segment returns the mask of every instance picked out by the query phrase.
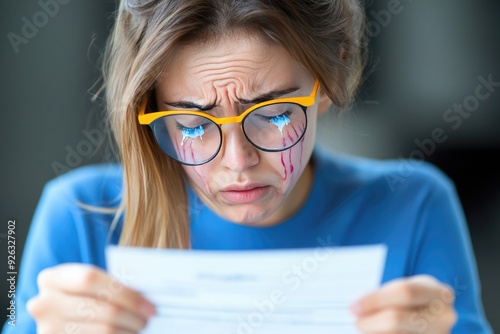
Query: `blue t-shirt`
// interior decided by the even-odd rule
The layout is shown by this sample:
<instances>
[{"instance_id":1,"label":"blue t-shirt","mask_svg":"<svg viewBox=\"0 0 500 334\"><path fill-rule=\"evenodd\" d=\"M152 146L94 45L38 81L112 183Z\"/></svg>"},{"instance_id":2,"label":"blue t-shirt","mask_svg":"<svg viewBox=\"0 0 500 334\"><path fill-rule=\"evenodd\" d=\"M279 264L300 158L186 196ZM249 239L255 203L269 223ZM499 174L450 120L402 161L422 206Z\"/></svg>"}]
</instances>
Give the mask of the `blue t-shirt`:
<instances>
[{"instance_id":1,"label":"blue t-shirt","mask_svg":"<svg viewBox=\"0 0 500 334\"><path fill-rule=\"evenodd\" d=\"M314 181L309 197L301 209L289 219L278 225L267 227L254 227L231 223L216 215L189 188L191 242L194 249L216 249L220 250L284 248L386 244L388 251L383 281L420 274L428 274L453 287L456 295L455 307L460 317L452 333L492 333L484 314L475 259L462 209L453 184L442 172L426 162L397 160L383 161L340 155L333 155L316 147L313 155L314 169ZM51 181L46 185L35 213L24 251L17 288L16 311L16 327L4 325L3 334L35 333L35 323L25 310L27 300L37 294L36 277L42 269L66 262L78 262L92 264L105 268L105 248L108 243L117 244L120 232L120 223L114 231L109 228L114 215L87 211L79 203L101 207L116 207L120 200L122 184L122 168L118 165L97 165L81 167Z\"/></svg>"}]
</instances>

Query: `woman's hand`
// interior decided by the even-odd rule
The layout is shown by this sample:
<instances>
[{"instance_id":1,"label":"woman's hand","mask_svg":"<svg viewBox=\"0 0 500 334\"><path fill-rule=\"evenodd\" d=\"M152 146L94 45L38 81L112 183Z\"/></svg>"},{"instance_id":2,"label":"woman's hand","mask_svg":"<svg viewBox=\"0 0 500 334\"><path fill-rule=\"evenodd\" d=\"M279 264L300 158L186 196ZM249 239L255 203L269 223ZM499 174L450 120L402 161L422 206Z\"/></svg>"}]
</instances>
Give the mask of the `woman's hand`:
<instances>
[{"instance_id":1,"label":"woman's hand","mask_svg":"<svg viewBox=\"0 0 500 334\"><path fill-rule=\"evenodd\" d=\"M120 283L99 268L93 266L80 264L62 264L42 271L38 277L39 294L30 300L27 305L28 312L33 316L37 324L37 333L136 333L145 327L148 318L155 313L154 306L141 295Z\"/></svg>"},{"instance_id":2,"label":"woman's hand","mask_svg":"<svg viewBox=\"0 0 500 334\"><path fill-rule=\"evenodd\" d=\"M378 290L364 297L353 306L353 312L358 316L357 327L363 334L375 333L390 333L449 334L458 317L453 306L455 295L450 287L441 283L431 276L425 275L420 275L403 279L399 279L386 283Z\"/></svg>"}]
</instances>

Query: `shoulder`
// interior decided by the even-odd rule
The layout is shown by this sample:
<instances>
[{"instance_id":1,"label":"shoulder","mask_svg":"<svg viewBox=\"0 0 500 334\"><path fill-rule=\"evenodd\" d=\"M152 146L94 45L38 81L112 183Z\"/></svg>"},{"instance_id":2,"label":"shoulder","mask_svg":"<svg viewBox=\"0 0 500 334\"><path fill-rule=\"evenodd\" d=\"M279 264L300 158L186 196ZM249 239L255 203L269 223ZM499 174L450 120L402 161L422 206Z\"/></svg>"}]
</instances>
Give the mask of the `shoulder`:
<instances>
[{"instance_id":1,"label":"shoulder","mask_svg":"<svg viewBox=\"0 0 500 334\"><path fill-rule=\"evenodd\" d=\"M121 200L122 168L118 165L110 164L102 165L90 165L77 168L55 178L49 181L45 186L36 208L30 227L30 232L26 243L29 250L26 256L42 263L82 262L98 264L104 266L103 249L112 223ZM117 236L120 231L116 230Z\"/></svg>"},{"instance_id":2,"label":"shoulder","mask_svg":"<svg viewBox=\"0 0 500 334\"><path fill-rule=\"evenodd\" d=\"M95 205L104 206L116 204L121 196L122 184L122 167L118 164L97 164L93 165L83 166L70 171L51 180L45 186L43 194L57 197L63 200L66 199L75 200L90 205Z\"/></svg>"},{"instance_id":3,"label":"shoulder","mask_svg":"<svg viewBox=\"0 0 500 334\"><path fill-rule=\"evenodd\" d=\"M374 191L379 194L398 195L405 193L413 194L418 193L449 193L455 191L453 181L437 166L425 161L406 159L377 159L333 153L319 147L315 152L316 170L319 177L334 186L342 186L359 190L363 189Z\"/></svg>"}]
</instances>

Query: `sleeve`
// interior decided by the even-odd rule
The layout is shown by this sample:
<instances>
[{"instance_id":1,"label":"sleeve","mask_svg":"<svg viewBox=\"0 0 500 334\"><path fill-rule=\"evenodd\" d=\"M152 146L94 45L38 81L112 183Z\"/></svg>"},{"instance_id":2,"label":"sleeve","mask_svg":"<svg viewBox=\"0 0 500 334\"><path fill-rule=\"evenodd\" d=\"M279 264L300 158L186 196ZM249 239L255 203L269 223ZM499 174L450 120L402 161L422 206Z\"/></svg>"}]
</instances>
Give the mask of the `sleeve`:
<instances>
[{"instance_id":1,"label":"sleeve","mask_svg":"<svg viewBox=\"0 0 500 334\"><path fill-rule=\"evenodd\" d=\"M62 190L58 181L51 181L45 186L35 212L27 237L20 266L15 298L16 312L16 319L15 326L9 325L6 321L1 334L13 334L36 333L36 326L34 321L26 310L26 302L38 293L37 283L37 276L42 269L66 262L81 262L81 257L78 245L78 237L71 207L71 196L67 196L67 192Z\"/></svg>"},{"instance_id":2,"label":"sleeve","mask_svg":"<svg viewBox=\"0 0 500 334\"><path fill-rule=\"evenodd\" d=\"M491 334L492 330L485 316L482 303L480 282L474 253L468 229L462 207L453 183L443 174L438 174L437 181L428 192L425 198L418 225L414 269L414 274L429 274L453 288L456 297L455 306L458 316L458 320L452 332L454 334ZM419 321L432 321L433 313L438 313L446 300L436 300L426 314L422 314Z\"/></svg>"}]
</instances>

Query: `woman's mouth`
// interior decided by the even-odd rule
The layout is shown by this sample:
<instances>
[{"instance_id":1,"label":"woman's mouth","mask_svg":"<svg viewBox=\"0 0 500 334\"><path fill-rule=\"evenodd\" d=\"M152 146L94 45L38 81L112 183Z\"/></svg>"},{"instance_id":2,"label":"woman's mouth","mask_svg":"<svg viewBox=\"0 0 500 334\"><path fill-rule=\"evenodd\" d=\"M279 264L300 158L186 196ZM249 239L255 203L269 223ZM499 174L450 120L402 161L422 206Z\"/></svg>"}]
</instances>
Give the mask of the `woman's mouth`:
<instances>
[{"instance_id":1,"label":"woman's mouth","mask_svg":"<svg viewBox=\"0 0 500 334\"><path fill-rule=\"evenodd\" d=\"M227 201L236 204L244 204L254 202L263 199L271 191L270 186L253 185L245 186L239 186L235 185L227 187L220 191L221 196Z\"/></svg>"}]
</instances>

